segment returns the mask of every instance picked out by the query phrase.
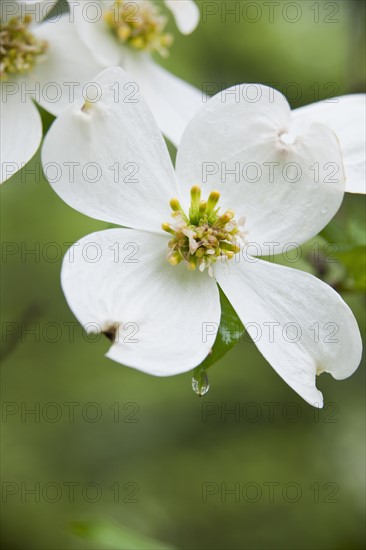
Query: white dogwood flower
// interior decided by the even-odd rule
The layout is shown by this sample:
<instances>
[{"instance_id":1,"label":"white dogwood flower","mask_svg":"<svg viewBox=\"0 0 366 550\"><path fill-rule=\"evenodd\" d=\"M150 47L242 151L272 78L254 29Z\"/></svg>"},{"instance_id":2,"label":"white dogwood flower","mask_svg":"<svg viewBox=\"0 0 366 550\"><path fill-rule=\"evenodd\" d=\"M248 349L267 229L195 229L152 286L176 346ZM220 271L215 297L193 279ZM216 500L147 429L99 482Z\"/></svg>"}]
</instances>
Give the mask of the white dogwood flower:
<instances>
[{"instance_id":1,"label":"white dogwood flower","mask_svg":"<svg viewBox=\"0 0 366 550\"><path fill-rule=\"evenodd\" d=\"M356 321L350 309L333 289L310 274L261 260L258 256L290 249L316 235L328 222L340 206L344 191L344 171L337 137L328 127L316 123L305 133L291 138L292 118L288 103L282 95L264 86L258 86L258 100L252 103L244 99L245 86L240 87L241 101L226 91L209 100L191 121L183 135L174 170L163 138L149 109L141 97L135 102L117 101L111 86L119 81L121 91L130 78L119 67L102 71L96 79L103 91L102 100L92 105L75 103L56 120L46 137L42 153L44 171L54 189L65 202L86 215L125 227L96 232L80 240L65 256L62 269L62 286L71 309L87 331L103 331L113 342L106 356L120 363L157 376L175 375L193 369L203 361L213 346L221 315L219 293L220 286L266 359L284 380L310 404L322 407L322 394L315 386L316 374L329 371L337 380L350 376L359 365L361 354L361 340ZM333 178L329 177L326 163L333 163ZM319 165L319 180L313 173L313 165Z\"/></svg>"},{"instance_id":2,"label":"white dogwood flower","mask_svg":"<svg viewBox=\"0 0 366 550\"><path fill-rule=\"evenodd\" d=\"M70 12L80 37L88 48L96 61L105 67L122 66L138 85L165 136L169 138L174 145L178 145L184 128L202 103L202 92L167 71L153 60L152 53L166 57L174 37L166 31L167 18L161 12L161 4L152 0L103 0L76 2L69 0ZM193 0L166 0L165 5L172 11L179 29L183 34L190 34L196 27L199 20L199 9Z\"/></svg>"},{"instance_id":3,"label":"white dogwood flower","mask_svg":"<svg viewBox=\"0 0 366 550\"><path fill-rule=\"evenodd\" d=\"M322 101L299 108L293 111L294 128L294 132L303 132L314 122L325 124L334 130L340 142L346 177L346 192L366 194L366 175L365 171L366 145L366 98L365 94L351 94Z\"/></svg>"},{"instance_id":4,"label":"white dogwood flower","mask_svg":"<svg viewBox=\"0 0 366 550\"><path fill-rule=\"evenodd\" d=\"M66 105L70 104L70 94L58 93L65 84L88 82L95 73L102 68L90 56L88 50L79 39L74 27L66 14L54 21L41 21L40 17L45 17L55 2L51 0L33 1L16 1L4 0L1 4L0 29L1 37L0 64L1 132L1 155L2 161L0 179L1 184L27 163L37 150L42 138L42 121L34 101L53 114L58 115Z\"/></svg>"}]
</instances>

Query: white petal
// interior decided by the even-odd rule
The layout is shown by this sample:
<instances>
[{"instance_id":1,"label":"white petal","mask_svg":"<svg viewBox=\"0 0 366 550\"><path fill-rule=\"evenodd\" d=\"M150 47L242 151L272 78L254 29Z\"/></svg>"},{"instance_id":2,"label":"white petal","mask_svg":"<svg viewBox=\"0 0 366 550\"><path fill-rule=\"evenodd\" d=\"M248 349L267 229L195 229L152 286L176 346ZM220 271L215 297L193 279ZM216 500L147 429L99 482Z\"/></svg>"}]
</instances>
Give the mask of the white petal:
<instances>
[{"instance_id":1,"label":"white petal","mask_svg":"<svg viewBox=\"0 0 366 550\"><path fill-rule=\"evenodd\" d=\"M62 271L62 286L68 302L75 315L88 332L97 331L106 331L115 324L119 325L118 338L106 355L115 361L157 376L168 376L188 371L201 363L208 354L214 342L214 330L204 330L206 321L215 328L219 325L221 315L218 288L214 280L197 272L190 272L182 265L173 267L167 263L168 237L126 229L111 229L89 235L74 245L65 256ZM206 332L211 334L206 339Z\"/></svg>"},{"instance_id":2,"label":"white petal","mask_svg":"<svg viewBox=\"0 0 366 550\"><path fill-rule=\"evenodd\" d=\"M39 63L29 75L28 79L30 89L37 91L34 95L36 101L54 115L58 115L72 102L82 97L83 88L103 67L95 62L89 51L80 40L76 32L75 23L70 22L69 14L66 14L56 22L48 21L34 27L33 32L39 39L48 41L47 57L43 63Z\"/></svg>"},{"instance_id":3,"label":"white petal","mask_svg":"<svg viewBox=\"0 0 366 550\"><path fill-rule=\"evenodd\" d=\"M139 53L130 53L124 55L123 67L138 83L144 97L153 113L158 124L162 131L174 145L178 146L184 130L188 123L193 117L201 106L204 96L201 91L173 75L161 67L152 60L150 56Z\"/></svg>"},{"instance_id":4,"label":"white petal","mask_svg":"<svg viewBox=\"0 0 366 550\"><path fill-rule=\"evenodd\" d=\"M92 2L78 2L74 3L70 2L70 9L73 16L73 20L80 38L91 53L96 61L106 67L119 64L121 57L121 46L111 33L109 28L102 15L115 3L114 0L96 0Z\"/></svg>"},{"instance_id":5,"label":"white petal","mask_svg":"<svg viewBox=\"0 0 366 550\"><path fill-rule=\"evenodd\" d=\"M182 184L186 195L193 184L200 183L206 195L213 189L220 190L222 210L233 209L237 217L245 216L249 241L258 243L258 254L266 254L266 242L277 243L277 252L288 243L302 243L318 233L336 213L342 201L344 190L344 173L339 143L334 133L326 126L314 125L305 133L294 137L294 144L287 144L282 141L291 133L291 114L289 105L282 94L265 86L249 84L234 87L209 99L186 128L178 151L176 164L178 180Z\"/></svg>"},{"instance_id":6,"label":"white petal","mask_svg":"<svg viewBox=\"0 0 366 550\"><path fill-rule=\"evenodd\" d=\"M228 266L216 266L215 273L217 280L261 352L274 369L287 383L293 389L310 404L321 407L323 403L322 394L317 389L315 383L316 374L324 371L331 373L335 379L344 379L351 375L357 368L361 360L362 348L361 336L355 319L351 311L342 299L332 288L308 273L251 258L252 261L231 262Z\"/></svg>"},{"instance_id":7,"label":"white petal","mask_svg":"<svg viewBox=\"0 0 366 550\"><path fill-rule=\"evenodd\" d=\"M170 217L169 200L178 194L175 175L165 143L150 111L137 91L138 87L121 68L109 68L93 79L101 91L101 98L83 111L79 102L69 108L55 121L46 137L42 151L42 159L45 173L55 191L71 206L88 216L126 226L160 232L161 224Z\"/></svg>"},{"instance_id":8,"label":"white petal","mask_svg":"<svg viewBox=\"0 0 366 550\"><path fill-rule=\"evenodd\" d=\"M174 16L177 26L181 33L185 34L189 34L194 31L198 24L200 16L200 12L197 6L194 1L190 0L165 0L166 6L170 9Z\"/></svg>"},{"instance_id":9,"label":"white petal","mask_svg":"<svg viewBox=\"0 0 366 550\"><path fill-rule=\"evenodd\" d=\"M344 162L346 177L346 191L356 193L366 193L365 170L366 140L366 129L365 122L366 118L365 105L365 94L355 94L330 99L306 106L293 111L293 117L297 128L303 130L310 124L317 122L325 124L332 128L339 138Z\"/></svg>"},{"instance_id":10,"label":"white petal","mask_svg":"<svg viewBox=\"0 0 366 550\"><path fill-rule=\"evenodd\" d=\"M35 106L30 99L22 102L20 93L9 95L10 91L15 89L16 83L7 82L1 85L1 115L0 119L1 149L1 167L0 184L8 179L33 157L39 147L42 137L42 124L40 116Z\"/></svg>"}]
</instances>

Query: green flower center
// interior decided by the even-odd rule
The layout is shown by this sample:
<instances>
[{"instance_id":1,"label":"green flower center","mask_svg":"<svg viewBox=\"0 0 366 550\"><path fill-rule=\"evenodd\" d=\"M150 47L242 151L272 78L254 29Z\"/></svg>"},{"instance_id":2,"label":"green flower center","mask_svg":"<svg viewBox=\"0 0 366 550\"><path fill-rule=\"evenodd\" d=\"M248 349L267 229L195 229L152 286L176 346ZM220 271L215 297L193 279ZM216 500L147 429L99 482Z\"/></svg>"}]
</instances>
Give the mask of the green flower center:
<instances>
[{"instance_id":1,"label":"green flower center","mask_svg":"<svg viewBox=\"0 0 366 550\"><path fill-rule=\"evenodd\" d=\"M245 221L242 217L238 222L234 220L235 213L230 209L220 216L217 205L221 194L215 190L211 192L207 201L201 200L201 190L198 185L191 188L191 202L188 217L184 212L177 198L170 201L174 223L162 223L162 229L172 235L169 245L168 261L172 266L184 261L188 269L194 270L198 267L202 272L207 268L210 276L212 276L212 264L218 261L227 261L233 258L240 250L241 246L245 241L245 235L243 228Z\"/></svg>"},{"instance_id":2,"label":"green flower center","mask_svg":"<svg viewBox=\"0 0 366 550\"><path fill-rule=\"evenodd\" d=\"M42 56L44 56L48 46L47 42L36 38L28 29L32 20L31 16L27 15L22 18L18 17L14 17L5 23L0 22L0 80L4 81L8 79L10 75L29 73L37 62L42 61Z\"/></svg>"},{"instance_id":3,"label":"green flower center","mask_svg":"<svg viewBox=\"0 0 366 550\"><path fill-rule=\"evenodd\" d=\"M104 19L114 35L120 43L128 45L138 50L155 51L165 58L169 54L168 49L171 45L173 41L172 35L164 31L167 23L167 18L161 14L158 8L154 4L147 0L139 3L123 0L116 0L112 7L104 13Z\"/></svg>"}]
</instances>

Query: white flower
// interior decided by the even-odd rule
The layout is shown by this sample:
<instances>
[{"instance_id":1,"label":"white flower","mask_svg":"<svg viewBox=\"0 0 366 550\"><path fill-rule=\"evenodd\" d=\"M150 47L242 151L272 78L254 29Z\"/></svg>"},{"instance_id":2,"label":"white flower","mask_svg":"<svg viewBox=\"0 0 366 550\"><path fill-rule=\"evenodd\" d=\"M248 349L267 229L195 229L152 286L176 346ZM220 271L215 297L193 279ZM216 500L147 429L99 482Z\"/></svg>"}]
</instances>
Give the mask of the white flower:
<instances>
[{"instance_id":1,"label":"white flower","mask_svg":"<svg viewBox=\"0 0 366 550\"><path fill-rule=\"evenodd\" d=\"M81 212L97 219L129 227L100 231L81 239L65 257L62 270L62 286L71 309L88 331L98 328L114 341L106 356L116 361L157 376L173 375L187 371L199 365L211 350L215 339L212 328L220 324L219 284L250 333L254 327L262 331L261 337L255 338L257 347L282 378L310 404L322 407L322 395L315 385L316 375L326 371L339 380L350 376L358 366L361 355L361 339L355 318L349 308L333 289L310 274L253 258L243 243L249 239L256 255L268 254L268 242L276 252L294 247L316 235L334 215L341 203L344 191L344 172L337 138L327 126L315 125L289 145L283 143L291 129L291 111L283 95L261 86L262 98L257 103L237 102L232 95L219 94L207 102L189 124L183 136L174 172L164 141L151 113L141 97L137 103L116 102L110 85L117 81L122 86L131 80L120 68L104 70L96 79L103 91L102 100L86 109L80 104L73 105L57 119L46 137L42 153L43 166L58 166L57 175L48 173L52 186L62 199ZM255 183L236 178L235 164L242 166L254 162L272 170L272 180L265 169ZM322 167L325 160L338 166L338 176L329 182L321 168L319 182L314 181L310 167L317 163ZM191 248L190 237L200 241L196 252ZM215 168L215 175L207 176L206 163ZM291 170L296 165L300 174L295 183ZM274 330L273 339L266 331L271 325ZM76 167L70 176L69 165ZM245 235L240 226L245 222Z\"/></svg>"},{"instance_id":2,"label":"white flower","mask_svg":"<svg viewBox=\"0 0 366 550\"><path fill-rule=\"evenodd\" d=\"M316 122L328 125L337 135L340 142L346 175L346 191L353 193L366 193L365 167L366 147L366 109L365 94L354 94L333 98L293 110L294 132L303 132L312 124Z\"/></svg>"},{"instance_id":3,"label":"white flower","mask_svg":"<svg viewBox=\"0 0 366 550\"><path fill-rule=\"evenodd\" d=\"M75 4L69 0L71 14L80 37L96 60L105 67L122 66L136 82L155 117L163 133L171 140L174 145L178 145L185 127L202 103L202 92L165 70L153 60L151 53L155 52L166 55L173 37L165 31L166 17L161 15L159 3L149 0L102 0L79 2ZM199 11L197 5L191 0L166 0L165 4L173 12L179 30L187 35L194 30L199 20Z\"/></svg>"},{"instance_id":4,"label":"white flower","mask_svg":"<svg viewBox=\"0 0 366 550\"><path fill-rule=\"evenodd\" d=\"M0 183L2 183L27 163L37 150L42 138L42 121L33 99L52 114L57 115L71 102L68 94L58 92L65 82L74 83L88 82L95 73L103 67L92 60L87 49L78 38L73 25L66 14L55 21L38 22L41 16L47 16L47 8L51 8L54 2L47 0L32 2L4 0L1 4L1 59L0 63L1 133L4 137L1 141L1 156L2 160Z\"/></svg>"}]
</instances>

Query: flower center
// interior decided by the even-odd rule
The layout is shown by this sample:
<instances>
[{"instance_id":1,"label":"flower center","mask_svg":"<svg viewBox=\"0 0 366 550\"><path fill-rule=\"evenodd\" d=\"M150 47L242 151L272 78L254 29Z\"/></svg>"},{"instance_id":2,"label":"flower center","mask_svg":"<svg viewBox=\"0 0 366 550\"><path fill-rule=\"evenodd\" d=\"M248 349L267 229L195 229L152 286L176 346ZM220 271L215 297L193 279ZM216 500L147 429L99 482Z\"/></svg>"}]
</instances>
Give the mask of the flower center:
<instances>
[{"instance_id":1,"label":"flower center","mask_svg":"<svg viewBox=\"0 0 366 550\"><path fill-rule=\"evenodd\" d=\"M241 245L245 243L245 234L243 230L245 221L242 217L237 223L234 219L235 214L232 210L228 210L220 216L218 204L220 196L219 191L212 191L207 201L201 200L201 190L199 186L193 186L191 190L191 202L188 217L184 212L178 200L174 197L170 202L174 223L162 223L162 229L172 235L169 245L168 261L172 266L184 261L188 269L194 270L198 267L202 273L207 267L209 275L213 276L212 264L218 261L227 261L233 258L240 250Z\"/></svg>"},{"instance_id":2,"label":"flower center","mask_svg":"<svg viewBox=\"0 0 366 550\"><path fill-rule=\"evenodd\" d=\"M158 8L148 0L139 3L123 0L116 0L112 7L104 13L104 19L114 35L120 43L128 45L138 50L155 51L165 58L168 54L168 49L171 45L173 41L173 36L165 31L167 20L165 16L161 15Z\"/></svg>"},{"instance_id":3,"label":"flower center","mask_svg":"<svg viewBox=\"0 0 366 550\"><path fill-rule=\"evenodd\" d=\"M5 23L0 22L0 80L4 81L8 79L9 75L29 73L32 70L35 64L42 60L48 46L47 42L36 38L28 29L32 20L31 16L27 15L22 18L18 17L14 17Z\"/></svg>"}]
</instances>

